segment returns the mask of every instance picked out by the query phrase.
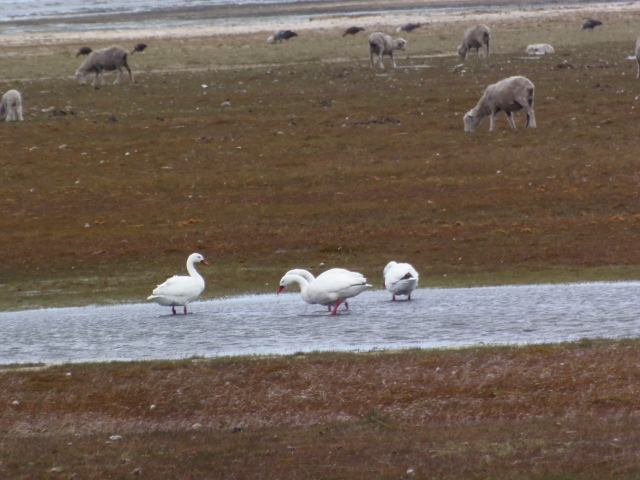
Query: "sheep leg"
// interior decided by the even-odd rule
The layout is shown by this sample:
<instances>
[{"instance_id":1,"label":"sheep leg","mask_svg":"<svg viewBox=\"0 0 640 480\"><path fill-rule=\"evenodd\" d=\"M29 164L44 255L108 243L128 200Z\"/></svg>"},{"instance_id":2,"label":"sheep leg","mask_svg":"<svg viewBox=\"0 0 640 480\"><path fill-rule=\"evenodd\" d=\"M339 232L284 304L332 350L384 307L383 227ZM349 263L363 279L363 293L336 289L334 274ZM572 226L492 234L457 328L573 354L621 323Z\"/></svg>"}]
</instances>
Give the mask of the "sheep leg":
<instances>
[{"instance_id":1,"label":"sheep leg","mask_svg":"<svg viewBox=\"0 0 640 480\"><path fill-rule=\"evenodd\" d=\"M125 63L124 65L127 70L129 74L131 83L134 83L134 78L131 70L129 66Z\"/></svg>"},{"instance_id":2,"label":"sheep leg","mask_svg":"<svg viewBox=\"0 0 640 480\"><path fill-rule=\"evenodd\" d=\"M496 112L492 111L490 115L490 131L494 131L495 117Z\"/></svg>"},{"instance_id":3,"label":"sheep leg","mask_svg":"<svg viewBox=\"0 0 640 480\"><path fill-rule=\"evenodd\" d=\"M94 81L92 82L92 86L95 87L96 87L98 81L98 77L101 73L101 71L100 70L96 70Z\"/></svg>"},{"instance_id":4,"label":"sheep leg","mask_svg":"<svg viewBox=\"0 0 640 480\"><path fill-rule=\"evenodd\" d=\"M17 107L17 112L19 121L23 121L24 120L23 116L23 112L21 103L19 103Z\"/></svg>"},{"instance_id":5,"label":"sheep leg","mask_svg":"<svg viewBox=\"0 0 640 480\"><path fill-rule=\"evenodd\" d=\"M120 81L123 73L121 65L117 67L118 73L118 74L115 81L114 80L114 85L119 84Z\"/></svg>"},{"instance_id":6,"label":"sheep leg","mask_svg":"<svg viewBox=\"0 0 640 480\"><path fill-rule=\"evenodd\" d=\"M513 118L513 113L510 111L506 111L505 114L506 112L509 121L513 129L515 130L517 129Z\"/></svg>"},{"instance_id":7,"label":"sheep leg","mask_svg":"<svg viewBox=\"0 0 640 480\"><path fill-rule=\"evenodd\" d=\"M11 121L15 121L15 108L14 106L10 106L8 109L8 111L6 119L7 122Z\"/></svg>"},{"instance_id":8,"label":"sheep leg","mask_svg":"<svg viewBox=\"0 0 640 480\"><path fill-rule=\"evenodd\" d=\"M533 109L527 105L526 109L527 115L527 120L526 127L532 128L536 128L535 116L534 113Z\"/></svg>"},{"instance_id":9,"label":"sheep leg","mask_svg":"<svg viewBox=\"0 0 640 480\"><path fill-rule=\"evenodd\" d=\"M393 50L390 55L392 60L393 66L393 68L396 68L396 64L394 55Z\"/></svg>"},{"instance_id":10,"label":"sheep leg","mask_svg":"<svg viewBox=\"0 0 640 480\"><path fill-rule=\"evenodd\" d=\"M640 58L637 58L638 68L636 79L640 78Z\"/></svg>"}]
</instances>

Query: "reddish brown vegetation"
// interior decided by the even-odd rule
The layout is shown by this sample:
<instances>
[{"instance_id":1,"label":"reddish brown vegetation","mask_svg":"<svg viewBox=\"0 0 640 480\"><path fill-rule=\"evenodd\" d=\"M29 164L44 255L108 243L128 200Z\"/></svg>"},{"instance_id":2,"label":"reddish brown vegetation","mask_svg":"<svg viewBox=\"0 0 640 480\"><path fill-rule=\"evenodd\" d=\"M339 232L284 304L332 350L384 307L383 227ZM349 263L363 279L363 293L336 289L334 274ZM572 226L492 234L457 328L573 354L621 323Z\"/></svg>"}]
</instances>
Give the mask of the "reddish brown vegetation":
<instances>
[{"instance_id":1,"label":"reddish brown vegetation","mask_svg":"<svg viewBox=\"0 0 640 480\"><path fill-rule=\"evenodd\" d=\"M452 73L448 57L427 60L435 68L399 70L381 77L366 69L366 58L354 65L313 62L298 65L159 73L136 66L139 83L94 89L63 79L38 80L18 87L24 91L29 121L19 125L3 125L0 141L9 152L1 161L5 181L0 186L0 238L7 247L0 252L0 271L5 283L16 287L3 292L5 308L145 299L152 287L177 269L191 251L201 251L213 264L203 298L231 293L273 291L272 285L288 268L326 265L353 268L375 279L390 258L412 262L430 285L494 283L633 277L637 271L638 191L635 138L638 116L633 63L603 61L619 57L623 45L606 43L565 49L575 69L555 69L559 58L548 56L533 62L497 52L490 63L468 62L466 74ZM535 82L538 129L511 131L505 117L498 118L495 133L484 123L474 135L462 132L462 114L474 106L486 85L516 72ZM308 49L301 41L280 51L284 62ZM157 47L182 60L184 49L168 43ZM193 58L202 58L200 39L193 39ZM51 105L49 91L59 92L53 111L43 108ZM403 58L401 64L422 64L424 59ZM19 290L40 291L39 295L21 295ZM219 107L228 97L232 107Z\"/></svg>"},{"instance_id":2,"label":"reddish brown vegetation","mask_svg":"<svg viewBox=\"0 0 640 480\"><path fill-rule=\"evenodd\" d=\"M314 354L267 358L233 358L59 366L33 371L5 371L1 376L3 388L0 394L0 430L7 433L0 444L0 471L7 478L44 478L52 468L61 468L66 478L105 478L124 475L138 468L149 478L203 478L216 471L214 478L382 478L400 478L412 468L417 478L577 478L626 478L640 467L638 456L640 402L637 389L640 352L636 341L608 342L582 342L552 346L475 348L456 351L441 350L348 354ZM122 439L110 440L110 435L121 435Z\"/></svg>"}]
</instances>

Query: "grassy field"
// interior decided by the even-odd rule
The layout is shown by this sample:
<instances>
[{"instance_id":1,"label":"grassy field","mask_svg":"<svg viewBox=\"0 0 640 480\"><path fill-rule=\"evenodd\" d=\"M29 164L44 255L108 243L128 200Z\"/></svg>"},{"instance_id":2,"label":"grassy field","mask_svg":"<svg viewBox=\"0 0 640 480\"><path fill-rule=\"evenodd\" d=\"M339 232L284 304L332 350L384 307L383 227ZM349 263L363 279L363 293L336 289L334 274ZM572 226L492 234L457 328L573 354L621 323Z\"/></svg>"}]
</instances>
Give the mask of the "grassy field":
<instances>
[{"instance_id":1,"label":"grassy field","mask_svg":"<svg viewBox=\"0 0 640 480\"><path fill-rule=\"evenodd\" d=\"M121 479L135 477L159 479L388 479L631 479L640 476L638 368L640 349L639 340L609 341L585 340L577 343L520 347L475 347L458 350L412 350L395 353L315 353L276 357L246 357L122 363L61 365L42 369L0 369L0 477L8 479Z\"/></svg>"},{"instance_id":2,"label":"grassy field","mask_svg":"<svg viewBox=\"0 0 640 480\"><path fill-rule=\"evenodd\" d=\"M410 34L408 50L398 58L399 70L369 69L366 36L342 37L339 30L310 30L283 45L268 45L264 33L233 36L155 39L144 53L129 58L137 82L95 88L75 82L77 44L2 45L4 89L16 88L23 92L27 121L3 124L0 130L3 181L0 187L0 266L0 308L5 310L81 304L142 301L166 277L183 271L187 255L199 250L213 265L204 272L208 285L202 298L249 292L270 292L283 273L293 267L320 269L337 266L363 271L378 288L382 269L390 259L412 262L421 274L424 286L437 286L638 278L637 236L639 227L636 122L639 116L634 62L625 59L632 53L638 20L632 16L600 15L606 25L593 33L579 31L580 17L562 15L532 21L509 17L493 27L493 54L488 62L471 59L462 67L454 51L467 20L462 15L455 24L435 24ZM489 133L487 120L474 135L462 132L462 115L476 104L486 85L513 74L528 76L536 86L537 129L512 131L504 116L498 118L496 131ZM533 60L522 58L525 45L542 41L554 44L557 54ZM119 42L128 45L147 39L132 38ZM536 34L523 28L534 22Z\"/></svg>"},{"instance_id":3,"label":"grassy field","mask_svg":"<svg viewBox=\"0 0 640 480\"><path fill-rule=\"evenodd\" d=\"M95 88L75 82L77 43L44 42L27 45L0 44L3 66L2 92L15 87L23 93L27 121L0 124L0 245L0 310L143 301L157 283L182 270L188 254L199 250L210 262L204 299L231 294L270 292L287 269L343 267L360 271L379 289L382 269L390 259L411 262L420 273L422 287L637 279L640 223L637 128L640 87L632 55L640 15L601 13L605 25L592 32L579 32L583 16L562 11L534 20L510 16L490 24L494 33L491 59L461 63L453 51L471 18L461 14L452 24L434 24L408 35L408 50L396 58L401 69L370 70L365 36L342 38L339 29L309 30L284 45L268 45L265 33L152 40L146 52L129 58L137 82ZM0 373L0 477L11 479L195 478L316 478L545 479L640 478L637 380L638 340L586 340L570 344L351 354L322 353L281 357L232 358L33 367L7 366ZM536 129L523 129L524 115L516 115L517 131L512 131L503 115L491 133L487 121L473 134L463 133L462 116L475 105L487 85L510 75L524 75L536 84ZM557 54L536 59L523 58L527 43L552 43ZM132 38L119 41L127 47L147 38Z\"/></svg>"}]
</instances>

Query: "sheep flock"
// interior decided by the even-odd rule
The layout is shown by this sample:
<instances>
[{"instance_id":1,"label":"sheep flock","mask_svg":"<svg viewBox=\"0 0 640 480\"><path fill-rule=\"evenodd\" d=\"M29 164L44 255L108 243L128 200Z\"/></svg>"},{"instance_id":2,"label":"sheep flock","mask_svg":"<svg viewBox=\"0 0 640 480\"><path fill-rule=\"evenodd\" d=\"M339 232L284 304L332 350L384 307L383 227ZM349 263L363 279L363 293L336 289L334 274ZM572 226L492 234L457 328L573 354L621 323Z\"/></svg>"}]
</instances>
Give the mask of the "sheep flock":
<instances>
[{"instance_id":1,"label":"sheep flock","mask_svg":"<svg viewBox=\"0 0 640 480\"><path fill-rule=\"evenodd\" d=\"M512 112L524 109L527 116L526 127L536 128L533 106L534 88L532 81L516 75L487 86L477 106L464 116L464 132L474 132L485 117L490 116L490 130L494 130L496 113L502 111L506 113L511 126L516 129ZM137 43L129 50L119 46L112 46L95 51L90 46L81 46L74 57L87 56L74 75L82 85L93 75L92 85L96 87L100 77L102 85L107 85L103 72L118 70L114 84L119 84L125 69L128 73L131 83L134 83L134 76L128 64L128 57L137 52L143 52L148 46L143 43ZM401 38L394 39L382 31L376 31L368 37L369 64L373 69L376 55L380 68L384 69L384 56L390 56L393 68L397 68L395 53L406 50L408 42ZM468 60L470 51L475 49L477 57L481 60L481 50L486 61L490 58L492 36L490 28L483 24L469 26L463 33L461 45L456 50L463 61ZM22 95L16 90L10 90L2 98L0 109L0 118L8 121L23 120L22 105ZM553 55L556 51L550 44L541 43L528 45L525 50L526 55ZM300 35L291 29L280 29L268 38L268 43L272 44L285 42ZM426 22L407 22L396 28L396 32L411 32L421 27L430 25ZM582 23L581 30L593 31L595 27L603 25L601 21L590 18ZM356 35L366 29L364 27L352 26L342 30L342 37ZM640 36L635 44L635 56L638 66L636 78L640 79Z\"/></svg>"}]
</instances>

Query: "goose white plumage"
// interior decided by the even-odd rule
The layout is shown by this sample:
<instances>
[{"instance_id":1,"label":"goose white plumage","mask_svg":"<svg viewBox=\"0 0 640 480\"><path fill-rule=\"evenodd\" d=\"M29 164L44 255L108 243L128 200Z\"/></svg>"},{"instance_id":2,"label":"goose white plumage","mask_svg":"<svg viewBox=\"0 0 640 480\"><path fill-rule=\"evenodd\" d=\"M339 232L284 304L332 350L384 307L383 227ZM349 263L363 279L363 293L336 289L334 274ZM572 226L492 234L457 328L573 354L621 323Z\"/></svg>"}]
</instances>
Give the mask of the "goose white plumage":
<instances>
[{"instance_id":1,"label":"goose white plumage","mask_svg":"<svg viewBox=\"0 0 640 480\"><path fill-rule=\"evenodd\" d=\"M347 277L351 277L352 281L358 283L356 282L366 283L366 278L361 274L357 272L353 272L346 269L340 268L333 268L321 273L317 278L323 278L330 275L343 275ZM311 282L316 279L312 273L307 270L303 269L293 269L289 271L284 275L294 274L301 276L307 280L307 282ZM349 309L348 301L344 300L345 309ZM327 310L331 311L331 306L329 305Z\"/></svg>"},{"instance_id":2,"label":"goose white plumage","mask_svg":"<svg viewBox=\"0 0 640 480\"><path fill-rule=\"evenodd\" d=\"M193 253L188 258L186 265L189 276L174 276L157 286L152 295L148 297L148 300L153 300L159 304L165 306L171 306L173 314L176 314L175 306L184 306L184 314L187 314L187 307L188 303L194 300L201 294L205 287L205 281L195 268L195 263L200 263L208 266L209 264L200 253Z\"/></svg>"},{"instance_id":3,"label":"goose white plumage","mask_svg":"<svg viewBox=\"0 0 640 480\"><path fill-rule=\"evenodd\" d=\"M392 300L395 301L397 295L404 295L408 296L408 300L411 300L411 294L417 287L419 276L416 270L409 263L399 263L392 261L387 264L383 271L385 288L392 294Z\"/></svg>"},{"instance_id":4,"label":"goose white plumage","mask_svg":"<svg viewBox=\"0 0 640 480\"><path fill-rule=\"evenodd\" d=\"M320 275L315 279L310 272L296 268L297 273L292 273L288 272L281 278L278 294L285 288L295 283L300 286L302 299L307 303L324 305L329 307L329 310L333 306L332 315L336 315L338 307L342 303L346 303L348 298L354 297L372 286L366 283L366 278L359 274L341 269L331 269L338 270L330 273L326 272Z\"/></svg>"}]
</instances>

